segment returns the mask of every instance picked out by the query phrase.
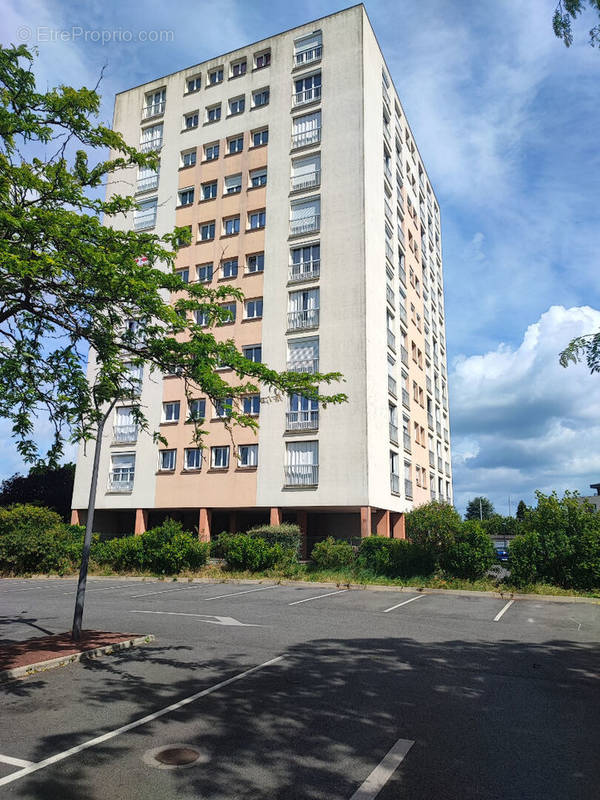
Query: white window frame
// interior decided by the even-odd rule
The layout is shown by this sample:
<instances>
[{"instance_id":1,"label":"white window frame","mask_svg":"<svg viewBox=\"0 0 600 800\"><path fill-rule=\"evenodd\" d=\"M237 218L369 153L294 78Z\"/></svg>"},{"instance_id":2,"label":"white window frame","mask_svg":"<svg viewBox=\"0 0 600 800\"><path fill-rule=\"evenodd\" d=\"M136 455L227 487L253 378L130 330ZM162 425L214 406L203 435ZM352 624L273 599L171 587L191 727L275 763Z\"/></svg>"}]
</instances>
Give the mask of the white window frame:
<instances>
[{"instance_id":1,"label":"white window frame","mask_svg":"<svg viewBox=\"0 0 600 800\"><path fill-rule=\"evenodd\" d=\"M244 302L244 319L260 319L263 315L263 297L256 297L258 298L246 299Z\"/></svg>"},{"instance_id":2,"label":"white window frame","mask_svg":"<svg viewBox=\"0 0 600 800\"><path fill-rule=\"evenodd\" d=\"M201 471L202 463L202 449L197 447L193 447L189 448L184 448L184 471L192 471L196 472ZM192 463L190 466L190 454L193 454L193 461L198 463Z\"/></svg>"},{"instance_id":3,"label":"white window frame","mask_svg":"<svg viewBox=\"0 0 600 800\"><path fill-rule=\"evenodd\" d=\"M241 95L230 99L228 101L229 116L236 116L245 112L245 95Z\"/></svg>"},{"instance_id":4,"label":"white window frame","mask_svg":"<svg viewBox=\"0 0 600 800\"><path fill-rule=\"evenodd\" d=\"M167 448L169 449L159 450L159 459L158 470L161 472L170 472L175 471L176 467L177 452L175 448Z\"/></svg>"},{"instance_id":5,"label":"white window frame","mask_svg":"<svg viewBox=\"0 0 600 800\"><path fill-rule=\"evenodd\" d=\"M162 423L177 423L180 419L180 401L167 401L162 403ZM171 406L173 409L169 410Z\"/></svg>"},{"instance_id":6,"label":"white window frame","mask_svg":"<svg viewBox=\"0 0 600 800\"><path fill-rule=\"evenodd\" d=\"M238 448L238 468L250 469L258 467L258 444L251 444L249 445L240 445ZM248 458L252 453L253 457ZM248 461L254 462L249 464Z\"/></svg>"},{"instance_id":7,"label":"white window frame","mask_svg":"<svg viewBox=\"0 0 600 800\"><path fill-rule=\"evenodd\" d=\"M211 469L227 470L229 468L230 456L230 448L227 444L227 446L211 446ZM218 464L216 463L217 459L217 450L224 456L224 462L226 463Z\"/></svg>"},{"instance_id":8,"label":"white window frame","mask_svg":"<svg viewBox=\"0 0 600 800\"><path fill-rule=\"evenodd\" d=\"M188 401L188 421L195 421L202 420L206 419L206 398L194 398ZM205 414L196 416L193 410L193 404L198 404L198 408L203 408Z\"/></svg>"}]
</instances>

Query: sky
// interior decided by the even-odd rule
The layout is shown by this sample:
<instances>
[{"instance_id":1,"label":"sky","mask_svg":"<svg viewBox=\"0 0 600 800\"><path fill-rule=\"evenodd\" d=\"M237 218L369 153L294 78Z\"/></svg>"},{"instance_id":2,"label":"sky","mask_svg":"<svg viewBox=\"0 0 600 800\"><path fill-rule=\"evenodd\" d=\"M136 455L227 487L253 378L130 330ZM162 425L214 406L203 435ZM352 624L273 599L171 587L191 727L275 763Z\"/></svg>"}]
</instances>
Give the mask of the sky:
<instances>
[{"instance_id":1,"label":"sky","mask_svg":"<svg viewBox=\"0 0 600 800\"><path fill-rule=\"evenodd\" d=\"M562 369L557 356L572 337L600 330L600 151L598 147L600 51L587 45L587 32L595 21L587 14L574 24L575 44L567 50L551 29L554 0L494 0L375 0L365 4L441 208L455 505L461 512L470 498L480 494L489 496L501 514L521 500L532 504L535 489L590 493L589 484L600 481L600 375L590 375L584 365ZM94 3L43 0L5 0L0 30L2 44L26 42L39 48L37 71L41 88L61 84L94 86L104 66L102 120L110 124L115 93L346 7L318 0L292 4L278 0L223 0L210 6L183 0L174 5L154 0ZM13 447L5 446L0 479L23 468ZM0 436L8 446L9 432L0 422Z\"/></svg>"}]
</instances>

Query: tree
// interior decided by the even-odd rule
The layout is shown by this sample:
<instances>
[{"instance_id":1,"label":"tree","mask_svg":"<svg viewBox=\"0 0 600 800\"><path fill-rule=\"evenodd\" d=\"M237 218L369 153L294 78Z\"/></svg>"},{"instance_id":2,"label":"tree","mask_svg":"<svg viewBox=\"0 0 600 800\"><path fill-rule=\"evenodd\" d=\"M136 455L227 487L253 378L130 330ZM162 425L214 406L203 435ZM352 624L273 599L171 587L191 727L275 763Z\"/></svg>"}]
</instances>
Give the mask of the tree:
<instances>
[{"instance_id":1,"label":"tree","mask_svg":"<svg viewBox=\"0 0 600 800\"><path fill-rule=\"evenodd\" d=\"M568 345L559 355L559 363L565 368L572 364L576 364L584 359L591 373L600 372L600 331L594 334L590 334L574 338Z\"/></svg>"},{"instance_id":2,"label":"tree","mask_svg":"<svg viewBox=\"0 0 600 800\"><path fill-rule=\"evenodd\" d=\"M516 514L516 519L522 522L525 518L525 514L527 510L527 506L523 500L520 500L517 507Z\"/></svg>"},{"instance_id":3,"label":"tree","mask_svg":"<svg viewBox=\"0 0 600 800\"><path fill-rule=\"evenodd\" d=\"M28 462L41 462L33 428L38 415L45 411L53 427L54 440L46 456L50 465L55 464L67 439L95 442L94 465L73 631L76 639L80 629L94 513L95 494L103 426L116 402L126 399L132 407L137 426L149 431L140 396L136 370L141 368L162 373L176 372L185 383L186 394L201 392L216 404L227 398L228 424L256 428L256 420L242 411L241 396L261 392L277 399L295 392L325 404L344 402L344 393L322 394L319 388L341 379L340 373L313 374L273 371L267 365L246 359L231 340L220 341L213 331L231 318L221 301L244 298L240 290L225 284L213 289L200 283L185 284L173 270L177 248L186 241L186 231L179 229L160 237L151 233L115 230L111 220L136 208L135 197L109 193L105 201L93 195L107 181L113 182L125 168L158 165L157 153L141 153L127 145L120 134L94 122L101 102L97 91L62 86L42 93L36 90L31 53L22 46L0 49L0 415L10 420L19 452ZM91 152L110 148L110 158L91 163L84 146ZM216 368L229 366L240 383L232 387ZM47 158L25 159L24 149L51 153ZM194 439L202 443L202 420L194 420ZM89 381L84 366L89 350Z\"/></svg>"},{"instance_id":4,"label":"tree","mask_svg":"<svg viewBox=\"0 0 600 800\"><path fill-rule=\"evenodd\" d=\"M75 465L71 462L57 467L40 466L31 468L27 476L16 474L2 482L0 489L0 506L6 506L16 504L29 504L49 507L61 515L65 521L69 519L73 489Z\"/></svg>"},{"instance_id":5,"label":"tree","mask_svg":"<svg viewBox=\"0 0 600 800\"><path fill-rule=\"evenodd\" d=\"M490 519L495 513L493 504L487 497L479 496L469 501L466 509L465 516L466 521L475 519L484 520Z\"/></svg>"},{"instance_id":6,"label":"tree","mask_svg":"<svg viewBox=\"0 0 600 800\"><path fill-rule=\"evenodd\" d=\"M429 549L439 552L446 549L454 542L461 529L461 517L452 505L436 501L432 501L409 512L406 516L406 532L408 539Z\"/></svg>"},{"instance_id":7,"label":"tree","mask_svg":"<svg viewBox=\"0 0 600 800\"><path fill-rule=\"evenodd\" d=\"M552 21L554 33L558 38L562 39L566 47L570 47L573 43L572 20L576 20L577 16L583 13L586 7L589 6L590 10L594 10L600 14L600 0L559 0L558 4L555 10ZM594 25L589 32L589 42L591 46L598 46L600 43L600 25Z\"/></svg>"}]
</instances>

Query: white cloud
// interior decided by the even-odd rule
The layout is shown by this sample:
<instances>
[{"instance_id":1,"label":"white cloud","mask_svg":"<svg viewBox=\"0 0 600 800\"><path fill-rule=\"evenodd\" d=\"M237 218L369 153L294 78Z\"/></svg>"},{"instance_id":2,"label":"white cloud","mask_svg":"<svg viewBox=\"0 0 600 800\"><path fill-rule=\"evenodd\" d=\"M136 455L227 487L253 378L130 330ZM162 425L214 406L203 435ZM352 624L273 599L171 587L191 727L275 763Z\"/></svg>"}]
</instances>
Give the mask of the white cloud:
<instances>
[{"instance_id":1,"label":"white cloud","mask_svg":"<svg viewBox=\"0 0 600 800\"><path fill-rule=\"evenodd\" d=\"M518 348L502 344L484 354L456 358L450 374L450 410L453 440L454 485L456 505L462 509L471 497L481 494L489 496L501 512L506 513L508 496L531 502L535 488L544 491L574 489L587 493L589 483L600 481L600 376L590 374L584 364L563 369L558 362L558 354L573 337L600 330L600 311L587 307L552 306L538 321L528 327Z\"/></svg>"}]
</instances>

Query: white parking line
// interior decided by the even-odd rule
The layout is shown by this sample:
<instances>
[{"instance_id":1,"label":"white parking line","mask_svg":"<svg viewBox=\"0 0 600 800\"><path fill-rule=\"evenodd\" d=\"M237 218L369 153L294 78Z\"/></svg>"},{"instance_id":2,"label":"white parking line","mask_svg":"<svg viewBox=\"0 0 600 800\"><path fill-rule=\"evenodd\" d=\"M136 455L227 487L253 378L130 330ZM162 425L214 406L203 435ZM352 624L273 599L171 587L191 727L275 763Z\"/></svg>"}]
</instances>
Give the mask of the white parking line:
<instances>
[{"instance_id":1,"label":"white parking line","mask_svg":"<svg viewBox=\"0 0 600 800\"><path fill-rule=\"evenodd\" d=\"M137 584L131 583L133 584L119 585L115 585L99 589L91 588L86 587L86 593L96 592L100 592L119 589L130 588L133 586L137 586ZM76 589L68 592L64 592L62 593L68 595L72 594L76 594Z\"/></svg>"},{"instance_id":2,"label":"white parking line","mask_svg":"<svg viewBox=\"0 0 600 800\"><path fill-rule=\"evenodd\" d=\"M414 741L409 740L399 739L374 769L363 783L349 800L374 800L402 762L414 743Z\"/></svg>"},{"instance_id":3,"label":"white parking line","mask_svg":"<svg viewBox=\"0 0 600 800\"><path fill-rule=\"evenodd\" d=\"M31 764L18 771L0 779L0 786L6 785L44 768L50 766L82 751L103 743L131 730L153 721L167 714L177 710L195 701L244 678L257 671L282 661L284 657L278 656L242 672L228 679L161 709L158 711L94 738L48 758L36 763Z\"/></svg>"},{"instance_id":4,"label":"white parking line","mask_svg":"<svg viewBox=\"0 0 600 800\"><path fill-rule=\"evenodd\" d=\"M407 604L417 600L421 599L427 595L418 595L395 605L383 611L382 613L387 613Z\"/></svg>"},{"instance_id":5,"label":"white parking line","mask_svg":"<svg viewBox=\"0 0 600 800\"><path fill-rule=\"evenodd\" d=\"M494 618L493 620L494 622L498 622L511 605L516 601L512 600L511 600L506 603L506 604L498 613Z\"/></svg>"},{"instance_id":6,"label":"white parking line","mask_svg":"<svg viewBox=\"0 0 600 800\"><path fill-rule=\"evenodd\" d=\"M322 598L335 595L349 591L347 590L340 590L338 591L332 592L320 595L307 598L290 603L287 605L291 606L303 603Z\"/></svg>"},{"instance_id":7,"label":"white parking line","mask_svg":"<svg viewBox=\"0 0 600 800\"><path fill-rule=\"evenodd\" d=\"M155 595L172 592L178 592L190 589L191 588L197 588L199 584L190 584L184 587L180 586L180 585L174 588L163 590L154 591L154 592L140 594L131 596L132 599L137 598Z\"/></svg>"},{"instance_id":8,"label":"white parking line","mask_svg":"<svg viewBox=\"0 0 600 800\"><path fill-rule=\"evenodd\" d=\"M22 759L15 758L10 756L0 754L0 762L6 764L23 768L31 766L34 762L29 761Z\"/></svg>"},{"instance_id":9,"label":"white parking line","mask_svg":"<svg viewBox=\"0 0 600 800\"><path fill-rule=\"evenodd\" d=\"M237 592L211 597L203 597L199 599L204 601L220 599L253 592L262 591L269 589L277 588L279 584L256 589L246 590L241 592ZM131 599L144 597L171 592L183 591L192 588L199 588L199 584L191 584L187 587L163 590L156 592L146 593L139 595L130 596Z\"/></svg>"}]
</instances>

